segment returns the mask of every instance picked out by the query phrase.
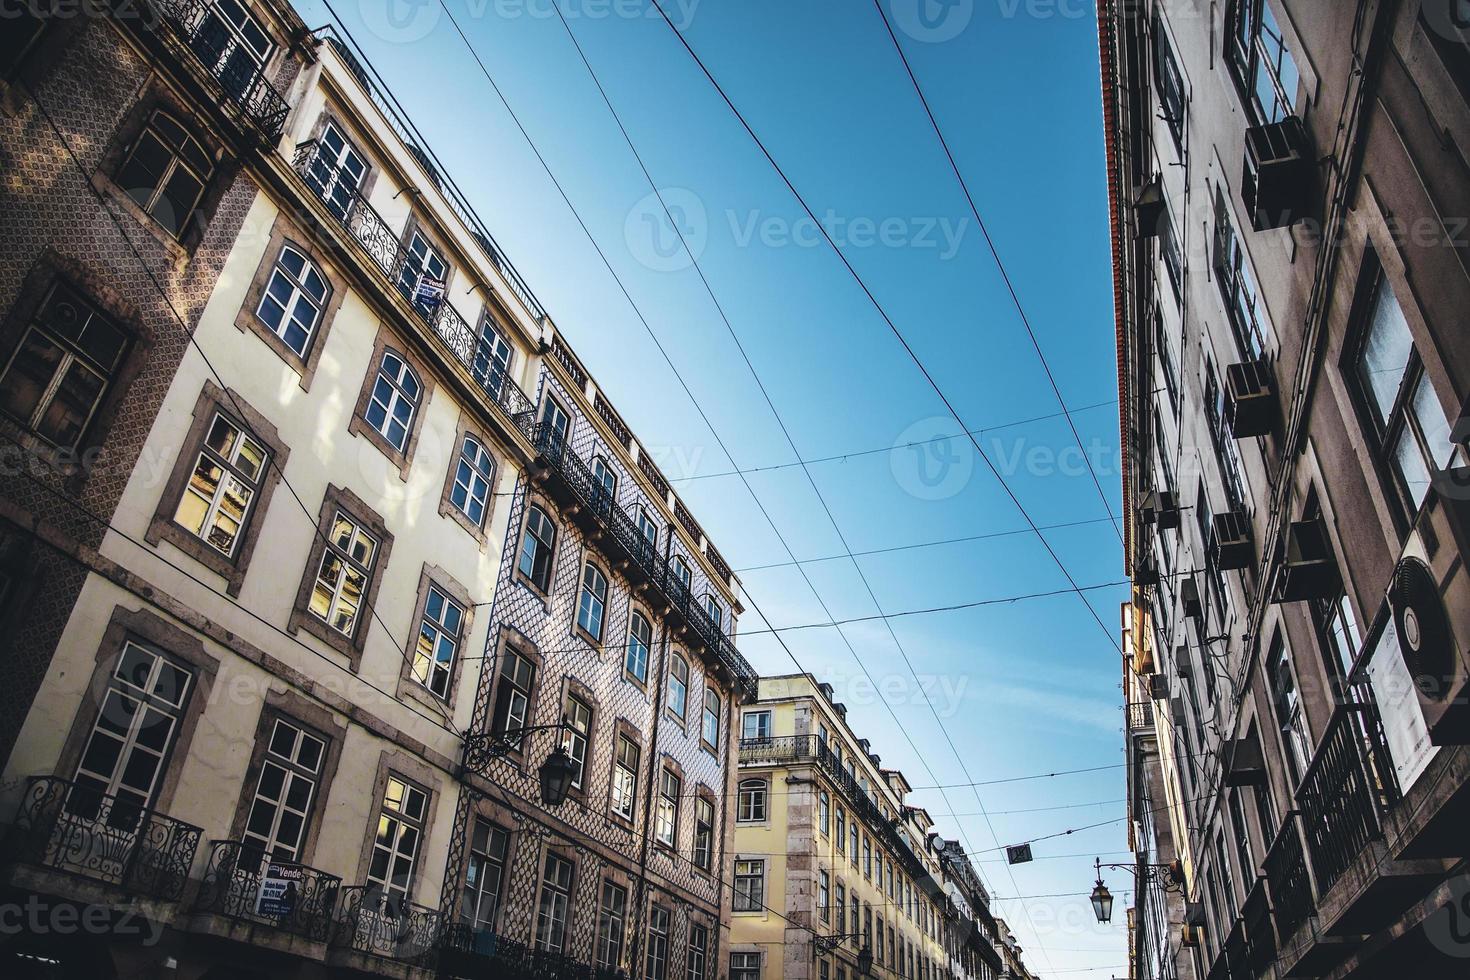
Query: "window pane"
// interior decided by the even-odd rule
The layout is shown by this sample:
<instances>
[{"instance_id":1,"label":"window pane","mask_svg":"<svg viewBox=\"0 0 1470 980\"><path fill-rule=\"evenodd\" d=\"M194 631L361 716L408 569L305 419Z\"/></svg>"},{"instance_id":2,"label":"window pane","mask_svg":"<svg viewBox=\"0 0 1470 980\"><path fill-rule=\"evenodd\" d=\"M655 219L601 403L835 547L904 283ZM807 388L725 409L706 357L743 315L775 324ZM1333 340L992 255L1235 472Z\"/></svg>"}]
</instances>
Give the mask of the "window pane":
<instances>
[{"instance_id":1,"label":"window pane","mask_svg":"<svg viewBox=\"0 0 1470 980\"><path fill-rule=\"evenodd\" d=\"M1394 293L1385 280L1380 280L1375 295L1367 337L1359 365L1360 377L1371 398L1380 427L1384 427L1391 415L1413 348L1411 333Z\"/></svg>"}]
</instances>

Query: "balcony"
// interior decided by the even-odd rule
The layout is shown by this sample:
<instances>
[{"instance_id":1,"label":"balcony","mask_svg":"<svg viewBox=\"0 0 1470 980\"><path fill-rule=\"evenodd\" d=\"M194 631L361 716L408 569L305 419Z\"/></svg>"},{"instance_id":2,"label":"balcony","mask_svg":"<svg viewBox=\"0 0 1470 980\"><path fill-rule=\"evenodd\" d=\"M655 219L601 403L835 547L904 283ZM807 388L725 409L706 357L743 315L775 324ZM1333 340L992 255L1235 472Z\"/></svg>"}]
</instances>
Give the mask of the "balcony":
<instances>
[{"instance_id":1,"label":"balcony","mask_svg":"<svg viewBox=\"0 0 1470 980\"><path fill-rule=\"evenodd\" d=\"M137 8L121 2L115 8L119 21L131 25L147 45L169 54L195 84L230 116L246 136L262 146L273 146L280 139L290 110L289 104L265 77L260 65L241 45L213 5L205 0L144 0L149 12L141 16Z\"/></svg>"},{"instance_id":2,"label":"balcony","mask_svg":"<svg viewBox=\"0 0 1470 980\"><path fill-rule=\"evenodd\" d=\"M632 517L619 507L593 475L587 463L568 446L560 430L541 423L534 428L532 437L539 463L547 468L552 478L547 481L547 491L562 504L628 578L638 584L649 583L664 602L667 614L676 624L688 627L692 641L704 647L708 657L728 671L734 685L748 701L757 695L758 675L677 575L671 563L663 557L637 527Z\"/></svg>"},{"instance_id":3,"label":"balcony","mask_svg":"<svg viewBox=\"0 0 1470 980\"><path fill-rule=\"evenodd\" d=\"M176 902L183 892L201 835L200 828L157 813L150 809L56 777L31 777L6 844L6 858L11 863L47 869L114 886L129 893Z\"/></svg>"},{"instance_id":4,"label":"balcony","mask_svg":"<svg viewBox=\"0 0 1470 980\"><path fill-rule=\"evenodd\" d=\"M1290 811L1284 818L1280 829L1266 856L1263 865L1277 935L1282 946L1286 946L1297 930L1313 912L1315 901L1301 836L1299 811Z\"/></svg>"},{"instance_id":5,"label":"balcony","mask_svg":"<svg viewBox=\"0 0 1470 980\"><path fill-rule=\"evenodd\" d=\"M341 878L301 864L273 860L255 847L234 841L215 841L195 905L196 911L324 944L332 933L333 914L341 887Z\"/></svg>"},{"instance_id":6,"label":"balcony","mask_svg":"<svg viewBox=\"0 0 1470 980\"><path fill-rule=\"evenodd\" d=\"M478 332L444 298L434 307L414 303L411 294L414 285L402 283L407 257L407 244L355 188L356 181L345 176L321 154L315 140L298 145L291 164L310 194L323 204L334 222L346 232L359 256L375 269L380 287L403 298L426 327L443 353L466 369L481 392L526 439L534 436L535 403L491 360Z\"/></svg>"},{"instance_id":7,"label":"balcony","mask_svg":"<svg viewBox=\"0 0 1470 980\"><path fill-rule=\"evenodd\" d=\"M1349 707L1339 709L1322 740L1297 793L1306 838L1319 893L1326 894L1368 844L1380 836L1377 792L1370 784L1354 714L1361 709Z\"/></svg>"},{"instance_id":8,"label":"balcony","mask_svg":"<svg viewBox=\"0 0 1470 980\"><path fill-rule=\"evenodd\" d=\"M437 964L439 948L443 937L443 917L440 910L389 898L376 886L350 886L341 889L340 911L331 944L336 956L358 954L376 959L396 961L410 967L433 969Z\"/></svg>"},{"instance_id":9,"label":"balcony","mask_svg":"<svg viewBox=\"0 0 1470 980\"><path fill-rule=\"evenodd\" d=\"M1148 700L1142 702L1131 702L1126 705L1126 715L1128 734L1132 737L1140 737L1155 735L1154 704Z\"/></svg>"},{"instance_id":10,"label":"balcony","mask_svg":"<svg viewBox=\"0 0 1470 980\"><path fill-rule=\"evenodd\" d=\"M455 924L445 929L440 951L440 975L455 977L460 976L493 977L497 980L628 980L628 975L620 970L596 966L576 960L564 954L541 950L488 931L475 930L464 924Z\"/></svg>"}]
</instances>

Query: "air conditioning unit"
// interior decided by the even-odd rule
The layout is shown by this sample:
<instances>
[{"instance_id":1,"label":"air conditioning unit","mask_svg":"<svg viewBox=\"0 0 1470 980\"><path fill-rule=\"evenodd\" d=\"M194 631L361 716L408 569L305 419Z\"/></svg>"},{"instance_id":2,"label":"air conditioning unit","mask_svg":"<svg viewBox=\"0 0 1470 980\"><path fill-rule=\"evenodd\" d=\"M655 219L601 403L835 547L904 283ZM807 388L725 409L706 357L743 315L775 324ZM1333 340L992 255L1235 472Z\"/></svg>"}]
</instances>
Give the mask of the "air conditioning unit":
<instances>
[{"instance_id":1,"label":"air conditioning unit","mask_svg":"<svg viewBox=\"0 0 1470 980\"><path fill-rule=\"evenodd\" d=\"M1229 364L1225 371L1224 409L1225 421L1231 433L1236 439L1264 436L1275 428L1280 415L1274 373L1269 362L1265 358Z\"/></svg>"},{"instance_id":2,"label":"air conditioning unit","mask_svg":"<svg viewBox=\"0 0 1470 980\"><path fill-rule=\"evenodd\" d=\"M1132 577L1132 584L1139 587L1154 586L1160 583L1160 575L1156 567L1151 559L1143 559L1134 569Z\"/></svg>"},{"instance_id":3,"label":"air conditioning unit","mask_svg":"<svg viewBox=\"0 0 1470 980\"><path fill-rule=\"evenodd\" d=\"M1252 529L1249 518L1243 511L1232 511L1216 515L1213 519L1209 546L1210 558L1219 570L1238 570L1250 567L1255 559Z\"/></svg>"},{"instance_id":4,"label":"air conditioning unit","mask_svg":"<svg viewBox=\"0 0 1470 980\"><path fill-rule=\"evenodd\" d=\"M1161 179L1156 177L1140 189L1133 204L1139 237L1144 238L1158 237L1166 205Z\"/></svg>"},{"instance_id":5,"label":"air conditioning unit","mask_svg":"<svg viewBox=\"0 0 1470 980\"><path fill-rule=\"evenodd\" d=\"M1172 726L1177 730L1188 728L1188 711L1183 698L1175 696L1170 703L1170 718Z\"/></svg>"},{"instance_id":6,"label":"air conditioning unit","mask_svg":"<svg viewBox=\"0 0 1470 980\"><path fill-rule=\"evenodd\" d=\"M1184 923L1196 928L1202 928L1207 920L1207 914L1204 902L1185 902Z\"/></svg>"},{"instance_id":7,"label":"air conditioning unit","mask_svg":"<svg viewBox=\"0 0 1470 980\"><path fill-rule=\"evenodd\" d=\"M1315 161L1310 139L1302 120L1296 116L1289 116L1278 122L1247 129L1245 143L1245 156L1242 180L1242 198L1256 231L1285 227L1309 216L1312 210L1316 184Z\"/></svg>"},{"instance_id":8,"label":"air conditioning unit","mask_svg":"<svg viewBox=\"0 0 1470 980\"><path fill-rule=\"evenodd\" d=\"M1267 777L1263 752L1258 737L1252 732L1242 738L1223 742L1220 749L1223 766L1225 785L1235 787L1264 785Z\"/></svg>"},{"instance_id":9,"label":"air conditioning unit","mask_svg":"<svg viewBox=\"0 0 1470 980\"><path fill-rule=\"evenodd\" d=\"M1434 572L1418 552L1416 535L1395 568L1388 592L1388 600L1398 638L1401 655L1415 686L1417 699L1432 741L1436 745L1470 745L1470 673L1455 641L1452 625Z\"/></svg>"},{"instance_id":10,"label":"air conditioning unit","mask_svg":"<svg viewBox=\"0 0 1470 980\"><path fill-rule=\"evenodd\" d=\"M1191 575L1180 580L1180 597L1184 615L1198 622L1204 622L1204 610L1196 581Z\"/></svg>"},{"instance_id":11,"label":"air conditioning unit","mask_svg":"<svg viewBox=\"0 0 1470 980\"><path fill-rule=\"evenodd\" d=\"M1273 593L1273 602L1293 602L1332 597L1341 587L1341 578L1324 518L1318 517L1310 520L1291 523L1287 534L1285 560L1279 572Z\"/></svg>"},{"instance_id":12,"label":"air conditioning unit","mask_svg":"<svg viewBox=\"0 0 1470 980\"><path fill-rule=\"evenodd\" d=\"M1169 684L1167 676L1163 674L1154 674L1149 679L1149 688L1150 698L1156 701L1169 699Z\"/></svg>"},{"instance_id":13,"label":"air conditioning unit","mask_svg":"<svg viewBox=\"0 0 1470 980\"><path fill-rule=\"evenodd\" d=\"M1203 936L1203 927L1192 925L1186 923L1181 926L1181 936L1180 943L1182 948L1196 948L1202 946Z\"/></svg>"},{"instance_id":14,"label":"air conditioning unit","mask_svg":"<svg viewBox=\"0 0 1470 980\"><path fill-rule=\"evenodd\" d=\"M1161 529L1174 529L1180 526L1180 511L1176 496L1171 490L1155 490L1147 495L1140 508L1140 519L1147 524L1155 524Z\"/></svg>"}]
</instances>

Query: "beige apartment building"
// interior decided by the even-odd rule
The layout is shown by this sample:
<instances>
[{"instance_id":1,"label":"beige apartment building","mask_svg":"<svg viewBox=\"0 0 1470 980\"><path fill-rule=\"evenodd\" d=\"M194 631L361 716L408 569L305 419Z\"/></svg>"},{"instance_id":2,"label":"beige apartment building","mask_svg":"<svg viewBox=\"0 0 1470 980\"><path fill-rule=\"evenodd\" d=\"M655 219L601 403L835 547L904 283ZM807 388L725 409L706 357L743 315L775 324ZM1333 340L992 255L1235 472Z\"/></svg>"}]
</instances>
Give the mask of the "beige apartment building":
<instances>
[{"instance_id":1,"label":"beige apartment building","mask_svg":"<svg viewBox=\"0 0 1470 980\"><path fill-rule=\"evenodd\" d=\"M734 646L737 582L381 81L341 32L310 29L287 4L270 0L146 0L84 17L7 17L0 68L0 646L10 667L0 713L0 901L29 918L0 948L7 975L25 977L620 976L692 980L726 975L732 731L755 676Z\"/></svg>"},{"instance_id":2,"label":"beige apartment building","mask_svg":"<svg viewBox=\"0 0 1470 980\"><path fill-rule=\"evenodd\" d=\"M833 699L833 688L806 674L760 678L759 697L742 709L734 822L731 934L731 980L858 980L865 965L875 977L933 980L954 977L949 954L960 911L947 892L942 845L926 812L905 803L911 786L900 771L885 768L867 740L858 737L848 724L846 707ZM988 945L982 933L967 940ZM998 966L998 957L992 949L986 959Z\"/></svg>"}]
</instances>

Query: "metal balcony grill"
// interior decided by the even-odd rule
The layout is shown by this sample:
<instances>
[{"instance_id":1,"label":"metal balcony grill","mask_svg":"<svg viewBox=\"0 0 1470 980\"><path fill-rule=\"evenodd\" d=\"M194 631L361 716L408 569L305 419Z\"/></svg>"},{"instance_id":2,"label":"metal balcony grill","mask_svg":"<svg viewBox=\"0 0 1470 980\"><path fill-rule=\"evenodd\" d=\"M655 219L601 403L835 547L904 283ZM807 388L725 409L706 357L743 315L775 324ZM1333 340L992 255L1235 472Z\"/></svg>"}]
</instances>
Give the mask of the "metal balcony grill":
<instances>
[{"instance_id":1,"label":"metal balcony grill","mask_svg":"<svg viewBox=\"0 0 1470 980\"><path fill-rule=\"evenodd\" d=\"M464 924L453 924L445 930L441 948L441 974L454 977L493 977L497 980L628 980L628 975L621 970L584 963L564 954L540 949L484 930L475 930Z\"/></svg>"},{"instance_id":2,"label":"metal balcony grill","mask_svg":"<svg viewBox=\"0 0 1470 980\"><path fill-rule=\"evenodd\" d=\"M177 900L182 894L202 832L200 828L157 813L151 809L57 777L31 777L22 798L10 837L7 858L14 862L47 868L115 885L127 891L159 899Z\"/></svg>"},{"instance_id":3,"label":"metal balcony grill","mask_svg":"<svg viewBox=\"0 0 1470 980\"><path fill-rule=\"evenodd\" d=\"M341 878L305 865L273 862L290 872L294 883L294 894L283 911L275 912L261 900L272 861L261 849L235 841L215 841L195 905L197 910L221 915L228 918L271 926L285 932L318 942L326 942L332 933L333 916L341 886Z\"/></svg>"},{"instance_id":4,"label":"metal balcony grill","mask_svg":"<svg viewBox=\"0 0 1470 980\"><path fill-rule=\"evenodd\" d=\"M1369 776L1356 722L1357 706L1339 708L1332 721L1302 782L1297 794L1312 865L1320 892L1325 894L1371 841L1379 836L1378 792Z\"/></svg>"},{"instance_id":5,"label":"metal balcony grill","mask_svg":"<svg viewBox=\"0 0 1470 980\"><path fill-rule=\"evenodd\" d=\"M1312 912L1314 900L1300 829L1300 813L1292 811L1285 816L1281 827L1263 863L1279 940L1284 945Z\"/></svg>"},{"instance_id":6,"label":"metal balcony grill","mask_svg":"<svg viewBox=\"0 0 1470 980\"><path fill-rule=\"evenodd\" d=\"M433 968L436 964L440 945L443 939L443 918L441 910L387 897L378 886L349 886L341 889L340 911L332 942L332 946L425 968Z\"/></svg>"}]
</instances>

